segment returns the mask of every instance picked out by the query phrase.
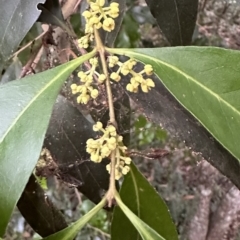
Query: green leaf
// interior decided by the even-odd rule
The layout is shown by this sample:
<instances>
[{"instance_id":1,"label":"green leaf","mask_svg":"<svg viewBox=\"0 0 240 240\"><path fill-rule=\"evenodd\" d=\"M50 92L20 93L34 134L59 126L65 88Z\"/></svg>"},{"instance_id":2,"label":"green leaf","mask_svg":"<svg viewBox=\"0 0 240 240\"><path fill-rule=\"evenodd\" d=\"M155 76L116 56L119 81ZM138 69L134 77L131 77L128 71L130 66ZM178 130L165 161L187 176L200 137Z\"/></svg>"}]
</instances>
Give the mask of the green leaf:
<instances>
[{"instance_id":1,"label":"green leaf","mask_svg":"<svg viewBox=\"0 0 240 240\"><path fill-rule=\"evenodd\" d=\"M159 77L165 86L182 105L194 116L233 156L240 160L240 150L239 146L240 138L239 130L240 122L240 75L239 71L240 63L240 52L238 51L209 47L175 47L177 48L145 49L113 49L108 51L114 53L127 55L147 64L152 64L154 71Z\"/></svg>"},{"instance_id":2,"label":"green leaf","mask_svg":"<svg viewBox=\"0 0 240 240\"><path fill-rule=\"evenodd\" d=\"M63 17L61 7L58 0L45 0L47 1L43 4L39 4L38 7L38 9L42 10L42 12L39 17L37 21L55 25L60 27L64 30L71 36L76 37L75 34L66 24Z\"/></svg>"},{"instance_id":3,"label":"green leaf","mask_svg":"<svg viewBox=\"0 0 240 240\"><path fill-rule=\"evenodd\" d=\"M122 26L122 23L125 12L126 4L126 0L114 0L110 3L115 2L119 4L119 13L118 17L114 19L115 23L115 29L114 27L113 31L109 32L104 31L103 34L103 38L101 39L105 39L104 42L106 46L111 47L113 46L115 41Z\"/></svg>"},{"instance_id":4,"label":"green leaf","mask_svg":"<svg viewBox=\"0 0 240 240\"><path fill-rule=\"evenodd\" d=\"M94 51L77 59L48 71L5 84L0 86L0 114L1 118L0 125L0 200L0 211L1 215L0 228L0 237L4 234L5 229L15 206L38 159L47 127L51 114L52 108L62 84L72 72L75 69L82 63L94 55Z\"/></svg>"},{"instance_id":5,"label":"green leaf","mask_svg":"<svg viewBox=\"0 0 240 240\"><path fill-rule=\"evenodd\" d=\"M150 227L144 222L127 207L122 201L118 193L115 193L115 200L117 201L118 205L127 217L138 231L141 236L143 240L167 240L161 236L154 230ZM122 222L119 222L115 224L119 224L118 227L118 233L122 232L122 236L124 236L124 238L118 238L121 239L127 239L128 234L129 234L127 230L125 229L121 226ZM136 238L129 238L132 239L138 239ZM117 235L113 236L116 237Z\"/></svg>"},{"instance_id":6,"label":"green leaf","mask_svg":"<svg viewBox=\"0 0 240 240\"><path fill-rule=\"evenodd\" d=\"M156 21L162 31L168 40L171 45L172 46L187 45L191 43L192 37L194 30L197 16L198 4L198 0L146 0L146 2L149 7L151 12L156 19Z\"/></svg>"},{"instance_id":7,"label":"green leaf","mask_svg":"<svg viewBox=\"0 0 240 240\"><path fill-rule=\"evenodd\" d=\"M173 240L177 240L178 237L175 226L172 220L167 207L165 203L154 189L149 183L146 179L137 169L134 164L132 164L130 173L126 175L120 191L120 195L124 204L126 204L130 210L136 214L141 220L160 235L163 237L159 239ZM115 208L113 216L112 229L111 228L112 235L112 239L115 240L125 239L128 240L135 239L139 239L139 235L133 225L134 225L132 218L128 220L121 210L119 208ZM124 211L121 207L119 203L120 208ZM122 229L126 229L123 232Z\"/></svg>"},{"instance_id":8,"label":"green leaf","mask_svg":"<svg viewBox=\"0 0 240 240\"><path fill-rule=\"evenodd\" d=\"M130 15L130 11L127 11L124 17L122 25L117 38L116 41L116 45L118 48L125 47L135 47L137 46L140 39L140 35L138 31L139 29L139 24L136 23L135 19Z\"/></svg>"},{"instance_id":9,"label":"green leaf","mask_svg":"<svg viewBox=\"0 0 240 240\"><path fill-rule=\"evenodd\" d=\"M77 234L86 223L90 221L91 218L95 215L103 208L106 203L106 198L103 198L99 204L97 205L90 211L73 224L70 226L56 233L45 238L42 239L45 240L60 240L58 239L65 240L70 240L74 239Z\"/></svg>"},{"instance_id":10,"label":"green leaf","mask_svg":"<svg viewBox=\"0 0 240 240\"><path fill-rule=\"evenodd\" d=\"M97 164L92 161L85 161L90 158L86 151L85 142L90 138L95 138L97 133L92 130L93 124L86 119L78 109L75 105L74 107L72 103L62 96L58 96L53 109L48 129L45 136L44 145L51 153L51 155L55 161L59 177L66 183L78 185L77 189L96 204L100 202L102 198L102 193L108 191L109 181L109 174L106 170L106 163ZM79 141L80 137L82 141ZM73 97L76 98L75 94ZM77 102L76 105L79 105Z\"/></svg>"},{"instance_id":11,"label":"green leaf","mask_svg":"<svg viewBox=\"0 0 240 240\"><path fill-rule=\"evenodd\" d=\"M1 1L0 16L1 16L0 33L1 38L0 39L0 71L2 71L2 64L9 59L10 55L15 51L22 40L30 29L37 19L41 12L37 9L36 5L41 2L42 4L45 0L20 1L22 0L9 0L7 1Z\"/></svg>"},{"instance_id":12,"label":"green leaf","mask_svg":"<svg viewBox=\"0 0 240 240\"><path fill-rule=\"evenodd\" d=\"M36 180L33 174L30 177L28 182L17 204L18 209L21 213L24 218L36 233L43 237L48 236L61 230L68 226L65 220L64 216L54 205L51 200L46 194Z\"/></svg>"}]
</instances>

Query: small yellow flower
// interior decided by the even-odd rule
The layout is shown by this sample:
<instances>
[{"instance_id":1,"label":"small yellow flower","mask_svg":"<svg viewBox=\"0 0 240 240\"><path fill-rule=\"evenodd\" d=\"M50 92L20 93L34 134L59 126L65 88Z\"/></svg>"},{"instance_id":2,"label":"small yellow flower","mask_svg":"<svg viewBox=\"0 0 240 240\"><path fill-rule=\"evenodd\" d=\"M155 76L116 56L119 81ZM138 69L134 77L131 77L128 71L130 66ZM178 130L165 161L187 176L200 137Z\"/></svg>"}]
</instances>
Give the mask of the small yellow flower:
<instances>
[{"instance_id":1,"label":"small yellow flower","mask_svg":"<svg viewBox=\"0 0 240 240\"><path fill-rule=\"evenodd\" d=\"M119 4L115 2L114 2L110 4L110 7L109 16L113 18L117 18L119 15Z\"/></svg>"},{"instance_id":2,"label":"small yellow flower","mask_svg":"<svg viewBox=\"0 0 240 240\"><path fill-rule=\"evenodd\" d=\"M121 79L120 75L118 73L114 72L112 72L110 76L110 78L117 82L119 82Z\"/></svg>"},{"instance_id":3,"label":"small yellow flower","mask_svg":"<svg viewBox=\"0 0 240 240\"><path fill-rule=\"evenodd\" d=\"M89 145L94 142L94 139L90 138L91 139L88 139L86 143L88 144L86 145Z\"/></svg>"},{"instance_id":4,"label":"small yellow flower","mask_svg":"<svg viewBox=\"0 0 240 240\"><path fill-rule=\"evenodd\" d=\"M133 92L134 89L132 84L130 82L128 85L127 83L126 90L128 90L129 92Z\"/></svg>"},{"instance_id":5,"label":"small yellow flower","mask_svg":"<svg viewBox=\"0 0 240 240\"><path fill-rule=\"evenodd\" d=\"M151 88L151 87L155 87L155 85L153 81L151 81L153 80L149 78L147 79L141 83L141 88L143 92L147 92L152 89Z\"/></svg>"},{"instance_id":6,"label":"small yellow flower","mask_svg":"<svg viewBox=\"0 0 240 240\"><path fill-rule=\"evenodd\" d=\"M91 12L86 10L87 11L85 11L81 14L87 19L88 19L92 17L92 13Z\"/></svg>"},{"instance_id":7,"label":"small yellow flower","mask_svg":"<svg viewBox=\"0 0 240 240\"><path fill-rule=\"evenodd\" d=\"M82 38L78 39L78 43L80 48L88 48L89 44L89 36L85 35L87 36L83 36Z\"/></svg>"},{"instance_id":8,"label":"small yellow flower","mask_svg":"<svg viewBox=\"0 0 240 240\"><path fill-rule=\"evenodd\" d=\"M130 157L126 157L124 158L125 164L129 165L131 162L132 161Z\"/></svg>"},{"instance_id":9,"label":"small yellow flower","mask_svg":"<svg viewBox=\"0 0 240 240\"><path fill-rule=\"evenodd\" d=\"M97 1L98 3L102 8L105 4L105 0L99 0Z\"/></svg>"},{"instance_id":10,"label":"small yellow flower","mask_svg":"<svg viewBox=\"0 0 240 240\"><path fill-rule=\"evenodd\" d=\"M110 8L118 8L119 10L119 3L115 2L113 2L110 4Z\"/></svg>"},{"instance_id":11,"label":"small yellow flower","mask_svg":"<svg viewBox=\"0 0 240 240\"><path fill-rule=\"evenodd\" d=\"M80 103L87 104L90 99L90 96L87 94L82 94L77 97L77 102Z\"/></svg>"},{"instance_id":12,"label":"small yellow flower","mask_svg":"<svg viewBox=\"0 0 240 240\"><path fill-rule=\"evenodd\" d=\"M87 89L84 85L80 85L77 87L77 91L81 93L82 94L87 94Z\"/></svg>"},{"instance_id":13,"label":"small yellow flower","mask_svg":"<svg viewBox=\"0 0 240 240\"><path fill-rule=\"evenodd\" d=\"M113 125L109 125L111 126L108 126L106 130L110 133L111 136L116 136L116 129Z\"/></svg>"},{"instance_id":14,"label":"small yellow flower","mask_svg":"<svg viewBox=\"0 0 240 240\"><path fill-rule=\"evenodd\" d=\"M103 128L103 124L102 123L98 121L97 123L93 125L93 131L98 131L102 129ZM90 145L91 143L92 142L89 143ZM86 143L88 144L88 142Z\"/></svg>"},{"instance_id":15,"label":"small yellow flower","mask_svg":"<svg viewBox=\"0 0 240 240\"><path fill-rule=\"evenodd\" d=\"M106 169L110 174L111 166L110 164L109 164L106 165Z\"/></svg>"},{"instance_id":16,"label":"small yellow flower","mask_svg":"<svg viewBox=\"0 0 240 240\"><path fill-rule=\"evenodd\" d=\"M83 78L87 76L83 71L79 71L81 72L78 72L78 76L79 78Z\"/></svg>"},{"instance_id":17,"label":"small yellow flower","mask_svg":"<svg viewBox=\"0 0 240 240\"><path fill-rule=\"evenodd\" d=\"M144 66L145 73L148 75L152 75L153 73L153 69L151 65L148 64Z\"/></svg>"},{"instance_id":18,"label":"small yellow flower","mask_svg":"<svg viewBox=\"0 0 240 240\"><path fill-rule=\"evenodd\" d=\"M104 145L103 147L102 145L101 152L101 156L104 157L108 157L110 155L111 151L108 147L109 146Z\"/></svg>"},{"instance_id":19,"label":"small yellow flower","mask_svg":"<svg viewBox=\"0 0 240 240\"><path fill-rule=\"evenodd\" d=\"M87 104L90 99L90 96L87 94L85 94L84 96L83 94L82 101L81 101L83 104Z\"/></svg>"},{"instance_id":20,"label":"small yellow flower","mask_svg":"<svg viewBox=\"0 0 240 240\"><path fill-rule=\"evenodd\" d=\"M102 27L102 23L101 22L97 22L99 23L95 24L96 29L100 29Z\"/></svg>"},{"instance_id":21,"label":"small yellow flower","mask_svg":"<svg viewBox=\"0 0 240 240\"><path fill-rule=\"evenodd\" d=\"M107 145L110 150L112 150L116 149L117 146L116 139L115 137L110 137L108 140L108 141Z\"/></svg>"},{"instance_id":22,"label":"small yellow flower","mask_svg":"<svg viewBox=\"0 0 240 240\"><path fill-rule=\"evenodd\" d=\"M98 78L99 83L103 83L106 79L106 76L104 74L100 74Z\"/></svg>"},{"instance_id":23,"label":"small yellow flower","mask_svg":"<svg viewBox=\"0 0 240 240\"><path fill-rule=\"evenodd\" d=\"M94 162L100 162L102 160L100 156L98 154L95 154L91 155L91 160Z\"/></svg>"},{"instance_id":24,"label":"small yellow flower","mask_svg":"<svg viewBox=\"0 0 240 240\"><path fill-rule=\"evenodd\" d=\"M76 94L77 92L77 85L75 84L73 84L69 87L71 87L72 93L72 94Z\"/></svg>"},{"instance_id":25,"label":"small yellow flower","mask_svg":"<svg viewBox=\"0 0 240 240\"><path fill-rule=\"evenodd\" d=\"M146 82L144 82L141 84L141 88L143 92L147 93L149 90L147 85Z\"/></svg>"},{"instance_id":26,"label":"small yellow flower","mask_svg":"<svg viewBox=\"0 0 240 240\"><path fill-rule=\"evenodd\" d=\"M138 75L135 77L134 78L135 83L139 83L138 84L143 82L144 80L142 76L143 75Z\"/></svg>"},{"instance_id":27,"label":"small yellow flower","mask_svg":"<svg viewBox=\"0 0 240 240\"><path fill-rule=\"evenodd\" d=\"M93 58L92 57L89 61L92 66L97 66L98 64L98 58L96 57Z\"/></svg>"},{"instance_id":28,"label":"small yellow flower","mask_svg":"<svg viewBox=\"0 0 240 240\"><path fill-rule=\"evenodd\" d=\"M130 167L128 166L124 166L122 170L122 174L125 175L130 171Z\"/></svg>"},{"instance_id":29,"label":"small yellow flower","mask_svg":"<svg viewBox=\"0 0 240 240\"><path fill-rule=\"evenodd\" d=\"M103 29L106 31L111 32L115 27L115 21L111 18L106 18L103 22Z\"/></svg>"},{"instance_id":30,"label":"small yellow flower","mask_svg":"<svg viewBox=\"0 0 240 240\"><path fill-rule=\"evenodd\" d=\"M121 171L120 173L118 169L115 169L115 179L118 180L122 177Z\"/></svg>"},{"instance_id":31,"label":"small yellow flower","mask_svg":"<svg viewBox=\"0 0 240 240\"><path fill-rule=\"evenodd\" d=\"M131 69L128 68L128 66L123 66L121 69L121 73L125 76L129 74Z\"/></svg>"},{"instance_id":32,"label":"small yellow flower","mask_svg":"<svg viewBox=\"0 0 240 240\"><path fill-rule=\"evenodd\" d=\"M114 137L110 137L108 141L110 144L115 144L116 142L116 138Z\"/></svg>"},{"instance_id":33,"label":"small yellow flower","mask_svg":"<svg viewBox=\"0 0 240 240\"><path fill-rule=\"evenodd\" d=\"M91 2L90 5L90 7L93 11L100 12L100 8L101 9L98 3L95 3Z\"/></svg>"},{"instance_id":34,"label":"small yellow flower","mask_svg":"<svg viewBox=\"0 0 240 240\"><path fill-rule=\"evenodd\" d=\"M116 56L109 56L108 60L109 62L109 67L113 67L119 62L119 58Z\"/></svg>"},{"instance_id":35,"label":"small yellow flower","mask_svg":"<svg viewBox=\"0 0 240 240\"><path fill-rule=\"evenodd\" d=\"M91 17L89 21L90 26L91 25L98 24L100 21L98 17L94 16L95 17Z\"/></svg>"},{"instance_id":36,"label":"small yellow flower","mask_svg":"<svg viewBox=\"0 0 240 240\"><path fill-rule=\"evenodd\" d=\"M147 86L150 87L155 87L155 84L152 79L148 78L147 80L146 78Z\"/></svg>"},{"instance_id":37,"label":"small yellow flower","mask_svg":"<svg viewBox=\"0 0 240 240\"><path fill-rule=\"evenodd\" d=\"M118 142L122 142L123 141L123 137L119 135L118 134L117 140Z\"/></svg>"},{"instance_id":38,"label":"small yellow flower","mask_svg":"<svg viewBox=\"0 0 240 240\"><path fill-rule=\"evenodd\" d=\"M93 89L91 92L91 96L93 99L97 98L98 94L99 93L97 89Z\"/></svg>"}]
</instances>

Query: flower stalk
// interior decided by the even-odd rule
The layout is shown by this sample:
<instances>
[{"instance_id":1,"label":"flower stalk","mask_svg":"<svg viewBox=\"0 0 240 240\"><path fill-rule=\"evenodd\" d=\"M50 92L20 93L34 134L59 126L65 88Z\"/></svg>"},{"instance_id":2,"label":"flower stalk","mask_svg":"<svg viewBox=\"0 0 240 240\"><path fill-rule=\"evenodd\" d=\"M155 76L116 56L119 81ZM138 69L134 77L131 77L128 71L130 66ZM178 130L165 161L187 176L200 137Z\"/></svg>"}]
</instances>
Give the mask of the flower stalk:
<instances>
[{"instance_id":1,"label":"flower stalk","mask_svg":"<svg viewBox=\"0 0 240 240\"><path fill-rule=\"evenodd\" d=\"M109 110L109 121L105 129L102 123L98 122L93 126L93 130L102 133L102 136L97 139L88 139L86 145L86 150L90 155L90 159L96 163L100 162L105 158L110 158L110 163L105 167L110 174L110 181L108 191L105 196L108 202L108 206L111 207L117 193L115 183L115 181L119 179L130 171L131 158L127 154L127 148L123 143L123 137L117 133L117 122L115 117L113 96L111 86L112 83L120 82L122 76L131 75L130 83L126 87L127 90L131 92L137 93L140 87L142 91L147 93L155 85L151 78L144 79L153 73L153 69L151 65L145 65L142 71L137 72L133 69L137 63L136 60L130 58L126 62L121 62L117 56L112 56L104 45L100 37L99 32L100 28L110 33L115 27L115 23L114 18L118 17L119 13L119 4L115 2L111 2L109 6L105 6L105 0L96 0L94 1L88 0L89 5L89 9L83 12L86 21L85 30L85 35L78 40L79 48L89 48L91 42L95 41L95 47L97 55L88 61L92 68L85 72L81 71L77 74L80 80L80 85L76 84L71 85L72 94L78 94L77 98L77 102L81 104L87 104L92 98L97 100L99 93L98 88L100 84L105 84L105 88L107 93L107 97ZM108 68L117 67L117 71L113 72L109 74ZM102 73L97 72L98 66L102 67Z\"/></svg>"}]
</instances>

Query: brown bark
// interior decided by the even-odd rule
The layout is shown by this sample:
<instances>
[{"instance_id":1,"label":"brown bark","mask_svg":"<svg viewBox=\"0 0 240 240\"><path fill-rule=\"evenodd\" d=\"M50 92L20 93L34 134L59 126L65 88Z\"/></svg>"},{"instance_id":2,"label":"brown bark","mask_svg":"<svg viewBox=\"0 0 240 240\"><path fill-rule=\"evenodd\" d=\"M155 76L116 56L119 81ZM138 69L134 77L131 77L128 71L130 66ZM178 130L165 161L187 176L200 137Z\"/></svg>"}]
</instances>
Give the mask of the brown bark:
<instances>
[{"instance_id":1,"label":"brown bark","mask_svg":"<svg viewBox=\"0 0 240 240\"><path fill-rule=\"evenodd\" d=\"M232 232L231 231L229 232L230 227L236 224L236 219L237 221L239 210L240 212L240 191L234 186L232 186L228 193L226 195L221 202L218 208L211 219L211 222L206 240L214 240L219 239L234 240L236 236L232 236ZM228 234L228 238L226 238L227 236Z\"/></svg>"}]
</instances>

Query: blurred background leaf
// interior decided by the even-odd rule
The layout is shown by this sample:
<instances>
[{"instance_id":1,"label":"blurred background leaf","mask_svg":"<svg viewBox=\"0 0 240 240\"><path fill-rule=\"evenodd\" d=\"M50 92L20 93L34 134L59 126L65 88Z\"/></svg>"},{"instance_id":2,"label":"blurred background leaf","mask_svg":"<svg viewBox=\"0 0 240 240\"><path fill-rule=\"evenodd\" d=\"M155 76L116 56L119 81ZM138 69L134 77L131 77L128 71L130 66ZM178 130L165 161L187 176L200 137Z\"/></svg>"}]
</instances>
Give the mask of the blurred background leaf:
<instances>
[{"instance_id":1,"label":"blurred background leaf","mask_svg":"<svg viewBox=\"0 0 240 240\"><path fill-rule=\"evenodd\" d=\"M102 33L103 39L105 39L105 41L104 41L106 46L113 47L114 45L114 43L121 28L124 15L125 15L126 4L126 0L112 0L114 1L110 1L110 3L113 2L117 2L119 5L119 15L115 20L115 27L113 31L109 32L104 32Z\"/></svg>"},{"instance_id":2,"label":"blurred background leaf","mask_svg":"<svg viewBox=\"0 0 240 240\"><path fill-rule=\"evenodd\" d=\"M147 5L148 5L150 10L161 30L164 34L168 40L171 46L176 46L187 45L191 44L193 32L194 30L197 16L198 4L198 0L146 0Z\"/></svg>"},{"instance_id":3,"label":"blurred background leaf","mask_svg":"<svg viewBox=\"0 0 240 240\"><path fill-rule=\"evenodd\" d=\"M42 11L37 21L50 24L61 27L64 30L71 36L75 36L74 32L66 25L62 12L61 7L58 0L45 0L47 1L43 4L38 4L38 9L40 9Z\"/></svg>"},{"instance_id":4,"label":"blurred background leaf","mask_svg":"<svg viewBox=\"0 0 240 240\"><path fill-rule=\"evenodd\" d=\"M54 206L52 202L39 185L33 175L31 175L27 184L17 204L17 206L23 216L29 224L40 236L45 237L56 232L61 230L67 227L67 224L63 216L58 209Z\"/></svg>"},{"instance_id":5,"label":"blurred background leaf","mask_svg":"<svg viewBox=\"0 0 240 240\"><path fill-rule=\"evenodd\" d=\"M4 64L14 52L17 48L20 43L28 32L32 26L36 21L41 12L37 8L37 3L44 3L44 0L33 0L28 1L14 0L4 1L4 5L0 9L1 22L0 27L0 37L1 35L0 44L0 72L2 71ZM31 14L28 12L31 11Z\"/></svg>"},{"instance_id":6,"label":"blurred background leaf","mask_svg":"<svg viewBox=\"0 0 240 240\"><path fill-rule=\"evenodd\" d=\"M57 172L61 179L66 182L75 186L85 195L91 200L96 203L100 202L105 192L108 188L109 182L109 175L104 166L108 163L103 162L99 164L93 162L89 160L89 156L86 152L86 143L87 139L96 137L96 132L93 132L92 127L93 124L88 121L68 100L61 96L59 96L55 105L53 111L48 130L47 131L44 146L50 151L54 161L56 162L58 168Z\"/></svg>"}]
</instances>

